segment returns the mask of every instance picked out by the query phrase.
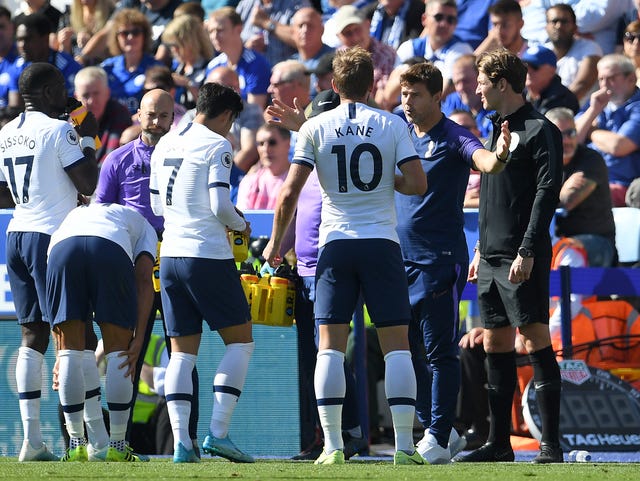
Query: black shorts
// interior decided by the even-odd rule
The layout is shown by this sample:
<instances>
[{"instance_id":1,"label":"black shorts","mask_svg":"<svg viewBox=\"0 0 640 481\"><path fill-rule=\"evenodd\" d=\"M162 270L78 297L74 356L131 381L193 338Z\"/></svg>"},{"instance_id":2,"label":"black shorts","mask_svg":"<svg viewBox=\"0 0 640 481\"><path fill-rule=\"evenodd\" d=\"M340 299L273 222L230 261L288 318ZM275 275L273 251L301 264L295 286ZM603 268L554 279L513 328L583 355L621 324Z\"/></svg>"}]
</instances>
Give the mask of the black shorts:
<instances>
[{"instance_id":1,"label":"black shorts","mask_svg":"<svg viewBox=\"0 0 640 481\"><path fill-rule=\"evenodd\" d=\"M478 272L477 291L481 318L485 328L497 328L509 326L518 327L538 322L549 324L549 289L550 259L535 259L533 269L529 280L522 283L514 284L507 279L513 259L503 259L487 261L481 257Z\"/></svg>"}]
</instances>

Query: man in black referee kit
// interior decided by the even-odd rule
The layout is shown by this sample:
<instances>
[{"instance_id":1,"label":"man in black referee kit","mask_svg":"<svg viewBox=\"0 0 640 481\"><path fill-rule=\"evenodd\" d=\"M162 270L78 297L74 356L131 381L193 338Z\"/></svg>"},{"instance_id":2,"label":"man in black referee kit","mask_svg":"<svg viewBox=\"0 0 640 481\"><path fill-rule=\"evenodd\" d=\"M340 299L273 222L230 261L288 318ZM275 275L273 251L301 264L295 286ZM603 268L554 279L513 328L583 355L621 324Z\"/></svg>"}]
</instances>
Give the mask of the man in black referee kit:
<instances>
[{"instance_id":1,"label":"man in black referee kit","mask_svg":"<svg viewBox=\"0 0 640 481\"><path fill-rule=\"evenodd\" d=\"M481 316L485 329L484 348L487 353L490 415L490 430L487 444L455 461L471 462L514 461L514 454L510 444L510 418L512 401L517 379L514 345L517 327L534 369L534 384L542 422L542 435L540 451L533 463L554 463L564 461L559 442L560 373L551 344L549 329L549 277L552 252L549 228L558 200L562 178L562 142L559 130L522 98L527 68L517 56L505 50L497 50L480 56L476 62L479 70L477 91L481 96L484 108L497 111L489 149L494 151L502 121L507 120L511 131L510 155L504 171L496 175L482 175L479 214L480 237L473 260L469 268L469 281L478 283L478 294Z\"/></svg>"}]
</instances>

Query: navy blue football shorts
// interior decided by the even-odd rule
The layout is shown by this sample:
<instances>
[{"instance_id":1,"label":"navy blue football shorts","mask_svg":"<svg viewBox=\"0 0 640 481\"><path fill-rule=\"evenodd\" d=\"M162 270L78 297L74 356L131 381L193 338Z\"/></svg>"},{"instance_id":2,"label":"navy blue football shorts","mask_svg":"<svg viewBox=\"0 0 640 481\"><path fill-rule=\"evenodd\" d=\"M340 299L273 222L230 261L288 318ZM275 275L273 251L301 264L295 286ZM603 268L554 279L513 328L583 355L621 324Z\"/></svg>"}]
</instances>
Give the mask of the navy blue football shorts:
<instances>
[{"instance_id":1,"label":"navy blue football shorts","mask_svg":"<svg viewBox=\"0 0 640 481\"><path fill-rule=\"evenodd\" d=\"M203 258L171 257L162 257L160 266L161 284L161 296L167 334L171 337L178 337L202 333L202 320L206 321L212 331L249 322L250 316L247 301L240 282L240 278L234 260L229 258L223 260Z\"/></svg>"},{"instance_id":2,"label":"navy blue football shorts","mask_svg":"<svg viewBox=\"0 0 640 481\"><path fill-rule=\"evenodd\" d=\"M408 295L408 287L400 247L397 243L386 239L342 239L329 242L320 250L316 273L316 291L315 314L318 324L345 324L351 321L356 304L361 293L372 321L376 327L386 327L409 324L411 316Z\"/></svg>"}]
</instances>

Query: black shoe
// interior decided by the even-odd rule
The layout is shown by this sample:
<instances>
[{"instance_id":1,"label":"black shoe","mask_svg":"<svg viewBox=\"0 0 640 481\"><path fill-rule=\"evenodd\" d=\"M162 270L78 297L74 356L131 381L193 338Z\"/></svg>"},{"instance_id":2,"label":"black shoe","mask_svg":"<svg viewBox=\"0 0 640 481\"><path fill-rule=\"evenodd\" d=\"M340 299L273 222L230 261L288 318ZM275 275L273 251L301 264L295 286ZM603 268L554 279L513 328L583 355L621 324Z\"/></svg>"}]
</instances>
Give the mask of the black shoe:
<instances>
[{"instance_id":1,"label":"black shoe","mask_svg":"<svg viewBox=\"0 0 640 481\"><path fill-rule=\"evenodd\" d=\"M486 443L488 437L486 433L484 434L480 433L473 429L469 429L465 431L462 437L464 437L466 441L466 445L465 450L474 450L482 446Z\"/></svg>"},{"instance_id":2,"label":"black shoe","mask_svg":"<svg viewBox=\"0 0 640 481\"><path fill-rule=\"evenodd\" d=\"M540 448L540 452L532 461L532 463L537 464L562 463L564 462L563 456L563 452L559 444L555 443L541 443Z\"/></svg>"},{"instance_id":3,"label":"black shoe","mask_svg":"<svg viewBox=\"0 0 640 481\"><path fill-rule=\"evenodd\" d=\"M315 460L322 454L323 448L323 444L314 443L302 451L297 455L294 456L290 459L295 460Z\"/></svg>"},{"instance_id":4,"label":"black shoe","mask_svg":"<svg viewBox=\"0 0 640 481\"><path fill-rule=\"evenodd\" d=\"M343 435L344 447L344 456L346 460L356 455L360 455L365 456L369 454L369 444L367 439L363 437L357 438L352 436L344 431Z\"/></svg>"},{"instance_id":5,"label":"black shoe","mask_svg":"<svg viewBox=\"0 0 640 481\"><path fill-rule=\"evenodd\" d=\"M452 460L455 462L513 462L515 458L512 448L508 446L501 447L489 442L466 455L461 456L457 456Z\"/></svg>"}]
</instances>

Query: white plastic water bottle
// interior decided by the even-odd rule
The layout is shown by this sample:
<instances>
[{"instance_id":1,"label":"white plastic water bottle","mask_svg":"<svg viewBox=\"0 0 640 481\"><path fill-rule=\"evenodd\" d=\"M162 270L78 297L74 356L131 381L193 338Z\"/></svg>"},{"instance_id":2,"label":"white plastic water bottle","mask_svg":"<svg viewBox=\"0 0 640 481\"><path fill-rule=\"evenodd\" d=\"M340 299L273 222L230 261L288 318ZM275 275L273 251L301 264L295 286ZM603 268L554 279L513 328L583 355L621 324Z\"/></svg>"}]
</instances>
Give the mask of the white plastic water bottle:
<instances>
[{"instance_id":1,"label":"white plastic water bottle","mask_svg":"<svg viewBox=\"0 0 640 481\"><path fill-rule=\"evenodd\" d=\"M591 461L591 453L587 451L583 450L571 450L568 455L568 462L580 462L585 463Z\"/></svg>"}]
</instances>

